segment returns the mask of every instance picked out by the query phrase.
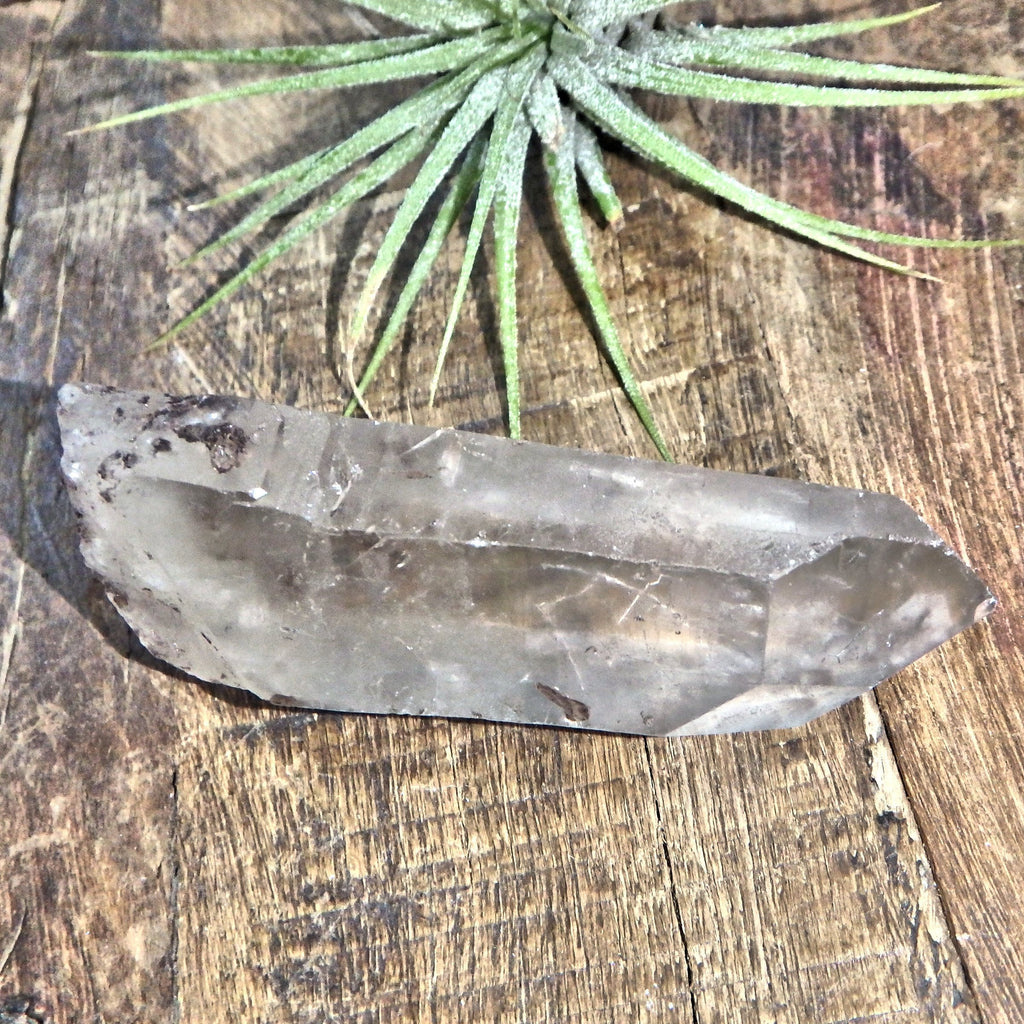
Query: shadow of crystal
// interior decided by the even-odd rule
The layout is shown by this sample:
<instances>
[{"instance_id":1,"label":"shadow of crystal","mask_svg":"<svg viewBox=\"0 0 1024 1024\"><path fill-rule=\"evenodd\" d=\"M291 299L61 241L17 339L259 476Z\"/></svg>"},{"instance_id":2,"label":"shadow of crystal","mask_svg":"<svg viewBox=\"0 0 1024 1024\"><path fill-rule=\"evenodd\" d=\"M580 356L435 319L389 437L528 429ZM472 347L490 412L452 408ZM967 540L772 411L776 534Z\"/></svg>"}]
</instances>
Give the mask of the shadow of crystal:
<instances>
[{"instance_id":1,"label":"shadow of crystal","mask_svg":"<svg viewBox=\"0 0 1024 1024\"><path fill-rule=\"evenodd\" d=\"M56 415L56 389L34 383L0 380L0 528L10 539L14 552L37 572L71 606L91 622L114 647L125 653L132 649L131 632L107 599L99 582L85 564L79 550L77 520L66 491L60 469L61 444Z\"/></svg>"},{"instance_id":2,"label":"shadow of crystal","mask_svg":"<svg viewBox=\"0 0 1024 1024\"><path fill-rule=\"evenodd\" d=\"M13 551L98 632L117 652L143 665L179 679L195 683L220 698L237 705L258 706L266 703L248 692L200 680L153 656L143 645L110 601L102 584L85 563L80 550L78 518L70 502L60 466L62 450L57 415L57 388L40 384L0 379L0 528L10 540Z\"/></svg>"}]
</instances>

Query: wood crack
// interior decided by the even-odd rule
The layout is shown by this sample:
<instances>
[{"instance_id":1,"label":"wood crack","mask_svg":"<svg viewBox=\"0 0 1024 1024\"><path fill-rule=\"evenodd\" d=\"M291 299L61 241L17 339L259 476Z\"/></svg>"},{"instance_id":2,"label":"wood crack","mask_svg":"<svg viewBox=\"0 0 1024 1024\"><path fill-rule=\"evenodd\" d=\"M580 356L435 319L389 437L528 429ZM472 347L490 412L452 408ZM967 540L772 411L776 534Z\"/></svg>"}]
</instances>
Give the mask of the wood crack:
<instances>
[{"instance_id":1,"label":"wood crack","mask_svg":"<svg viewBox=\"0 0 1024 1024\"><path fill-rule=\"evenodd\" d=\"M701 1019L698 1007L694 970L682 915L682 910L673 868L671 853L663 820L661 801L658 794L649 739L643 738L645 756L650 780L652 801L669 883L669 887L677 929L681 944L684 964L686 971L686 982L692 1021L692 1024L700 1024Z\"/></svg>"},{"instance_id":2,"label":"wood crack","mask_svg":"<svg viewBox=\"0 0 1024 1024\"><path fill-rule=\"evenodd\" d=\"M0 977L5 972L22 933L27 915L27 908L22 908L20 912L17 916L17 920L10 935L0 950Z\"/></svg>"},{"instance_id":3,"label":"wood crack","mask_svg":"<svg viewBox=\"0 0 1024 1024\"><path fill-rule=\"evenodd\" d=\"M181 865L178 842L179 821L179 770L176 766L172 772L170 790L171 804L169 838L170 873L168 902L170 939L168 951L171 986L171 1024L177 1024L181 1020L182 1008L180 996L179 959L180 943L179 904Z\"/></svg>"},{"instance_id":4,"label":"wood crack","mask_svg":"<svg viewBox=\"0 0 1024 1024\"><path fill-rule=\"evenodd\" d=\"M44 42L41 47L34 46L23 86L14 110L14 115L0 147L3 157L0 167L0 312L5 308L6 274L16 223L15 206L19 182L19 173L26 141L35 113L39 86L46 57L59 13L52 19Z\"/></svg>"},{"instance_id":5,"label":"wood crack","mask_svg":"<svg viewBox=\"0 0 1024 1024\"><path fill-rule=\"evenodd\" d=\"M920 887L915 895L916 905L910 931L910 944L925 978L929 971L937 978L943 973L950 975L955 999L969 1004L978 1021L982 1021L977 997L967 968L965 956L932 866L933 862L918 821L902 772L891 743L889 732L876 697L871 693L862 699L866 740L865 754L875 793L875 802L879 823L891 822L906 830L905 844L911 856L913 843L919 843L921 852L917 861ZM938 949L947 939L955 953L955 961L945 964L938 961ZM932 963L925 963L920 953L922 943L931 944ZM902 879L907 884L913 884L913 879Z\"/></svg>"},{"instance_id":6,"label":"wood crack","mask_svg":"<svg viewBox=\"0 0 1024 1024\"><path fill-rule=\"evenodd\" d=\"M19 561L17 566L15 592L9 611L9 620L0 636L0 730L5 729L11 697L10 693L9 678L13 656L20 632L21 608L25 570L25 561Z\"/></svg>"}]
</instances>

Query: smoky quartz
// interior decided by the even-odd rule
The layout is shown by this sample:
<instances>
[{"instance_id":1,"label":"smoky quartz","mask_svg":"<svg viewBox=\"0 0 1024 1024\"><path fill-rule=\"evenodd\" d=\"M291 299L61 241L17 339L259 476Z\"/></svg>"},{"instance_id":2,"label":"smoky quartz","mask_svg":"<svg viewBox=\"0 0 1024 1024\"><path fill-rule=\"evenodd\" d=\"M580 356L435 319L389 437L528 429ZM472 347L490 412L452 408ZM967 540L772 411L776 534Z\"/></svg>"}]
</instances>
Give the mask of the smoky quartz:
<instances>
[{"instance_id":1,"label":"smoky quartz","mask_svg":"<svg viewBox=\"0 0 1024 1024\"><path fill-rule=\"evenodd\" d=\"M122 614L153 654L201 679L242 687L272 701L343 711L463 717L657 735L725 732L798 725L857 696L990 612L995 602L982 582L905 503L889 495L615 457L467 433L348 419L240 398L131 392L68 384L59 392L64 472L83 525L83 552Z\"/></svg>"}]
</instances>

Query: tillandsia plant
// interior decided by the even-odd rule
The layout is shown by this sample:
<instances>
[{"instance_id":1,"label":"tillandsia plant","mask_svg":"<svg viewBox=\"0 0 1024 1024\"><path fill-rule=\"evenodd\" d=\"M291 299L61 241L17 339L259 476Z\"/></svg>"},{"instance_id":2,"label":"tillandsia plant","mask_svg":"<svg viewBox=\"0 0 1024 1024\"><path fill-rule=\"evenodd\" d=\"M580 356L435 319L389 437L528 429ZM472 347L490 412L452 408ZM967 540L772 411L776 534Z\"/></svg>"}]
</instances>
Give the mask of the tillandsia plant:
<instances>
[{"instance_id":1,"label":"tillandsia plant","mask_svg":"<svg viewBox=\"0 0 1024 1024\"><path fill-rule=\"evenodd\" d=\"M520 436L516 257L524 168L533 135L539 139L554 209L598 339L646 430L664 457L669 453L618 335L588 242L579 191L585 185L609 224L624 216L602 156L601 139L610 138L680 178L758 217L809 241L895 271L912 271L863 247L861 243L961 247L993 243L928 239L867 229L808 212L760 193L718 169L646 116L630 98L631 89L731 102L839 107L913 105L1001 99L1024 95L1024 81L834 59L801 52L810 43L908 21L932 7L885 17L780 27L668 27L660 18L664 3L634 0L358 0L358 6L404 24L413 32L332 45L126 53L113 55L151 61L211 61L302 69L116 117L94 127L107 127L227 100L305 90L337 89L430 76L425 85L352 135L199 207L260 193L265 197L231 229L194 256L198 258L244 237L304 199L310 203L291 226L164 335L164 339L184 329L333 217L370 194L412 161L420 166L393 218L347 325L344 345L349 358L366 335L375 301L406 239L422 217L434 217L389 317L378 333L358 382L350 369L353 412L383 362L445 242L465 207L472 209L463 262L430 386L433 398L488 221L492 230L500 346L503 356L509 432Z\"/></svg>"}]
</instances>

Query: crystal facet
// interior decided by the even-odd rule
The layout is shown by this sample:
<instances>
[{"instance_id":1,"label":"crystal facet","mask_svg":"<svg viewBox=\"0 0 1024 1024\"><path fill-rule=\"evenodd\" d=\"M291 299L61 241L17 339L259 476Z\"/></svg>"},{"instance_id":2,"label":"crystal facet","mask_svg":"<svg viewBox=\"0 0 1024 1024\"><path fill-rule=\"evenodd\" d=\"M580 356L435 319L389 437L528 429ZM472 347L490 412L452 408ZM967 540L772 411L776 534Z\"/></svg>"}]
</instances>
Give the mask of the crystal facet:
<instances>
[{"instance_id":1,"label":"crystal facet","mask_svg":"<svg viewBox=\"0 0 1024 1024\"><path fill-rule=\"evenodd\" d=\"M798 725L856 696L988 613L995 603L982 582L901 500L881 494L615 457L454 431L367 422L224 396L175 397L68 384L59 392L64 471L83 526L83 552L118 608L153 654L202 679L242 687L272 701L333 710L478 718L657 735L709 733Z\"/></svg>"}]
</instances>

